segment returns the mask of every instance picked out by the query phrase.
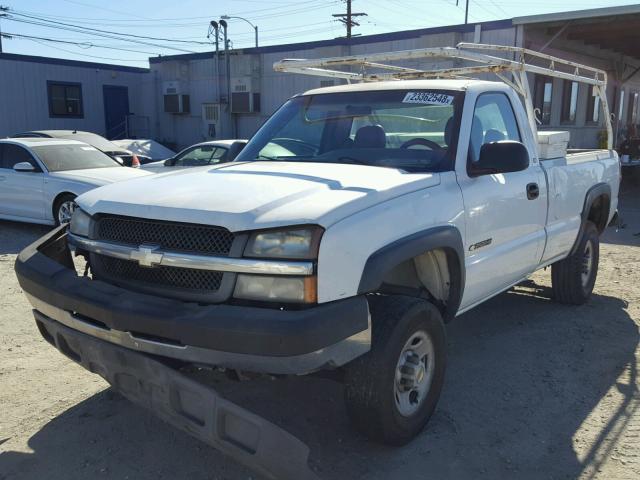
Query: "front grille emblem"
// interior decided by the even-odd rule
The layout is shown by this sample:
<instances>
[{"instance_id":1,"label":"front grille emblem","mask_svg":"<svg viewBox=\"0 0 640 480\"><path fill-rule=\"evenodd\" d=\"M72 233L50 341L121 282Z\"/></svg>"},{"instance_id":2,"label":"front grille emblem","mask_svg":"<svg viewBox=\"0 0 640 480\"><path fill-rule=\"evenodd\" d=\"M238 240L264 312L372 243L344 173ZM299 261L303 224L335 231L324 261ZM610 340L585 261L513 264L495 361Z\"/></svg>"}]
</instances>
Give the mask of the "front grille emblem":
<instances>
[{"instance_id":1,"label":"front grille emblem","mask_svg":"<svg viewBox=\"0 0 640 480\"><path fill-rule=\"evenodd\" d=\"M145 244L141 244L137 250L132 250L130 253L130 260L137 261L140 266L149 267L160 265L163 257L163 254L156 251L160 248L159 245Z\"/></svg>"}]
</instances>

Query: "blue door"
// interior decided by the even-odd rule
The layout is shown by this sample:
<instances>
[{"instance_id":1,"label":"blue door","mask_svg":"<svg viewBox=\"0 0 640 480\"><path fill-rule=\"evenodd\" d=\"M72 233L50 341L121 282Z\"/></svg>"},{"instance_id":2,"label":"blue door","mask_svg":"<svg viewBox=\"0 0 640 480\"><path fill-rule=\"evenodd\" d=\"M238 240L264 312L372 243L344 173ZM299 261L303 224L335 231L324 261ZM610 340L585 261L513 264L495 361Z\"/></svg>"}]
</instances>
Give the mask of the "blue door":
<instances>
[{"instance_id":1,"label":"blue door","mask_svg":"<svg viewBox=\"0 0 640 480\"><path fill-rule=\"evenodd\" d=\"M124 86L104 85L103 90L104 107L105 115L106 138L111 139L122 139L128 137L127 126L127 116L129 113L128 87Z\"/></svg>"}]
</instances>

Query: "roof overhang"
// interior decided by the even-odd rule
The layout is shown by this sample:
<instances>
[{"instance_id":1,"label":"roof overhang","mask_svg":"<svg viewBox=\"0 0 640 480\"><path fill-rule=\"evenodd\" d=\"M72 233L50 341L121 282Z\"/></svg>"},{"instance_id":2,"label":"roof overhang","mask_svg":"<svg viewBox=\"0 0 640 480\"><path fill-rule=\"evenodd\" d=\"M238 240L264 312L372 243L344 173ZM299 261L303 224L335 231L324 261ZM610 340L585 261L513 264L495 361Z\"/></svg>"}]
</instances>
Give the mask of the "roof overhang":
<instances>
[{"instance_id":1,"label":"roof overhang","mask_svg":"<svg viewBox=\"0 0 640 480\"><path fill-rule=\"evenodd\" d=\"M640 4L620 7L605 8L522 17L513 19L513 25L522 25L527 29L544 30L547 36L553 39L560 38L605 50L609 50L634 59L640 59L640 42L638 42L640 27Z\"/></svg>"},{"instance_id":2,"label":"roof overhang","mask_svg":"<svg viewBox=\"0 0 640 480\"><path fill-rule=\"evenodd\" d=\"M523 24L545 23L554 22L564 22L570 20L588 20L601 21L602 17L623 16L635 14L640 14L640 4L632 5L572 11L528 16L516 17L511 20L514 25Z\"/></svg>"}]
</instances>

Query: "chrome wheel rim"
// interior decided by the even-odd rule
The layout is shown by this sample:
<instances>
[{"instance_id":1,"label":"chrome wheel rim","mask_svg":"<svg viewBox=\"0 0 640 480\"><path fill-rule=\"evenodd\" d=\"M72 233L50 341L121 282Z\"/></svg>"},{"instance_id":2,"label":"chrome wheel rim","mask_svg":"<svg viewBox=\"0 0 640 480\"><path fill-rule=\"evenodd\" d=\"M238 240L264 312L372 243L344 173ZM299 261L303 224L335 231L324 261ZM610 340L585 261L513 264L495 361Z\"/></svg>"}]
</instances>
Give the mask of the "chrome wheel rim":
<instances>
[{"instance_id":1,"label":"chrome wheel rim","mask_svg":"<svg viewBox=\"0 0 640 480\"><path fill-rule=\"evenodd\" d=\"M581 278L583 287L586 287L588 285L592 270L593 266L593 258L594 250L592 242L588 241L585 246L584 253L583 251L582 265Z\"/></svg>"},{"instance_id":2,"label":"chrome wheel rim","mask_svg":"<svg viewBox=\"0 0 640 480\"><path fill-rule=\"evenodd\" d=\"M73 200L69 200L62 203L59 208L58 213L58 222L61 224L70 222L72 214L75 209L75 203Z\"/></svg>"},{"instance_id":3,"label":"chrome wheel rim","mask_svg":"<svg viewBox=\"0 0 640 480\"><path fill-rule=\"evenodd\" d=\"M399 413L405 417L415 414L423 404L428 394L434 376L435 364L433 341L425 331L418 331L411 336L405 344L396 367L394 394L395 403Z\"/></svg>"}]
</instances>

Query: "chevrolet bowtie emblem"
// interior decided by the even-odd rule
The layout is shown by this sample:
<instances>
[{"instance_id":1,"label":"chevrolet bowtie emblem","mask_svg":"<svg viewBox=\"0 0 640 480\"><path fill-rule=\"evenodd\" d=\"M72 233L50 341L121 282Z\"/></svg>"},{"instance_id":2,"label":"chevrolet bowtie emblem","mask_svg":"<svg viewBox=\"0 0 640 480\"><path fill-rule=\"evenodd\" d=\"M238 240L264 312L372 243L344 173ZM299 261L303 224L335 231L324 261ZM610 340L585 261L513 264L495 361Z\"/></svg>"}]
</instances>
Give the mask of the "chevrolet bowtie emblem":
<instances>
[{"instance_id":1,"label":"chevrolet bowtie emblem","mask_svg":"<svg viewBox=\"0 0 640 480\"><path fill-rule=\"evenodd\" d=\"M164 254L156 252L160 247L157 245L149 245L143 244L138 247L138 250L134 250L130 252L130 259L138 262L140 266L148 267L152 267L160 264Z\"/></svg>"}]
</instances>

